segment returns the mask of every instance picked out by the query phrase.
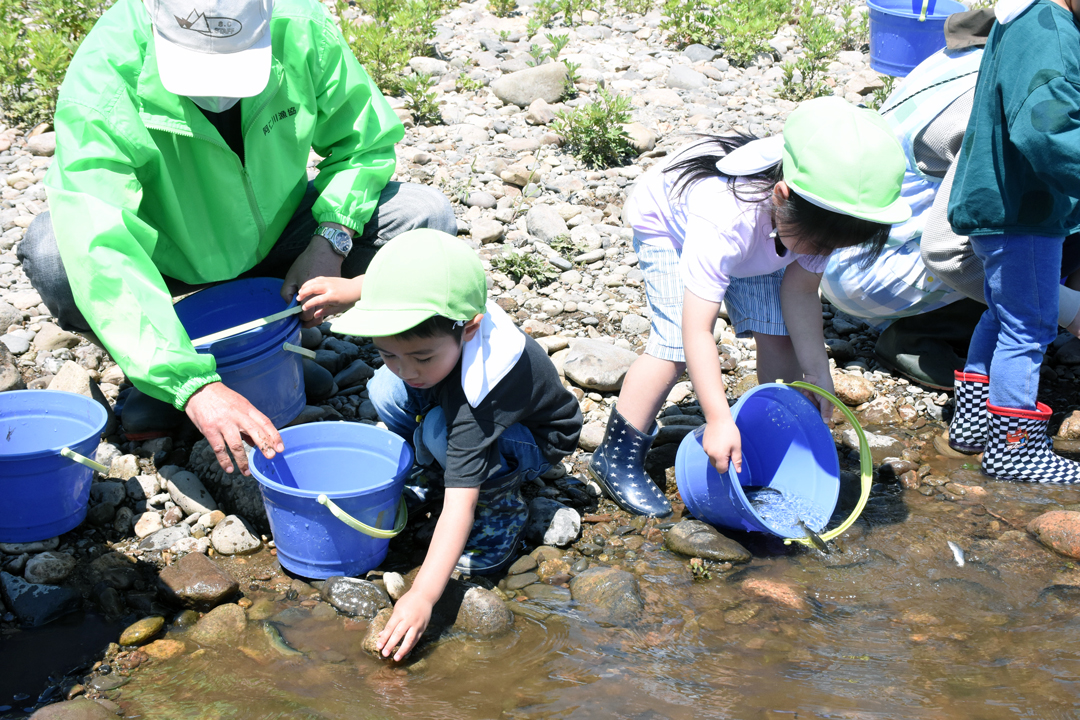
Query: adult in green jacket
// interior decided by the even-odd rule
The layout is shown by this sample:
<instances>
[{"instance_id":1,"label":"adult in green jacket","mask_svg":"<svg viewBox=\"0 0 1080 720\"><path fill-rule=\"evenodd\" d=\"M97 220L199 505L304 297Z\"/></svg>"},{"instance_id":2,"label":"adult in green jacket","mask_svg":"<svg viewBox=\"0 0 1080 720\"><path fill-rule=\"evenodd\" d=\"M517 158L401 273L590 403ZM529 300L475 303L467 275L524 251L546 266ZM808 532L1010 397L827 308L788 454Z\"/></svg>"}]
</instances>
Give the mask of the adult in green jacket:
<instances>
[{"instance_id":1,"label":"adult in green jacket","mask_svg":"<svg viewBox=\"0 0 1080 720\"><path fill-rule=\"evenodd\" d=\"M403 125L355 58L325 8L316 0L120 0L101 17L75 55L60 93L54 121L57 153L45 181L51 210L33 223L19 249L24 269L63 328L95 335L140 391L183 410L209 440L223 468L232 470L226 446L247 474L241 437L270 452L283 450L279 434L266 417L220 381L212 356L196 353L172 306L174 296L197 286L248 276L284 277L282 296L288 298L310 277L362 275L375 245L414 227L431 227L456 234L456 221L444 195L426 186L388 182L395 169L394 144L403 138ZM308 181L307 166L312 149L324 159L313 182ZM322 321L311 312L303 313L306 326Z\"/></svg>"}]
</instances>

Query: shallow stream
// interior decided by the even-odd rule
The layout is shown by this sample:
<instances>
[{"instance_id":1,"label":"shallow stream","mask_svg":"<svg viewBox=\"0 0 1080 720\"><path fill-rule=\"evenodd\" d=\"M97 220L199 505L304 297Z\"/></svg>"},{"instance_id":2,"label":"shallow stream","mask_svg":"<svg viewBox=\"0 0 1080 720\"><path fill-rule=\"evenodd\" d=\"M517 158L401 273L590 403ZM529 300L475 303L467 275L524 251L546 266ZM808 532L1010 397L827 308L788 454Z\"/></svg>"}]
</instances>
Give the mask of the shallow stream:
<instances>
[{"instance_id":1,"label":"shallow stream","mask_svg":"<svg viewBox=\"0 0 1080 720\"><path fill-rule=\"evenodd\" d=\"M758 537L738 536L756 555L750 564L695 580L685 559L649 542L623 567L638 574L646 611L635 627L606 627L590 620L589 607L523 602L511 633L491 642L457 635L430 645L397 668L367 656L360 647L367 623L341 617L309 601L305 608L269 587L251 593L247 635L237 648L200 650L190 642L184 655L138 668L125 686L110 692L129 717L162 718L596 718L958 718L971 719L1077 717L1080 674L1080 568L1040 545L1022 529L1040 513L1080 503L1080 490L987 482L980 498L953 502L891 485L877 485L862 519L826 554ZM285 657L272 646L257 619L273 617L286 643L304 655ZM965 565L959 567L949 540L963 548ZM183 640L184 631L171 631L169 637Z\"/></svg>"}]
</instances>

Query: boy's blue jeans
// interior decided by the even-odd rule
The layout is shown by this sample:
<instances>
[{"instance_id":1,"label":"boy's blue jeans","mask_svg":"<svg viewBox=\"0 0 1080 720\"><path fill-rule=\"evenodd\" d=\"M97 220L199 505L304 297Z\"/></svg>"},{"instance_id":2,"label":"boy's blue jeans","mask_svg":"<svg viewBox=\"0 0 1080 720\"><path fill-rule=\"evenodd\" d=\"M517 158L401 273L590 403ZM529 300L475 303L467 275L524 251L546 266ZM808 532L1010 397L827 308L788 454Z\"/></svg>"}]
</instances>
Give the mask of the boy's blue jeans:
<instances>
[{"instance_id":1,"label":"boy's blue jeans","mask_svg":"<svg viewBox=\"0 0 1080 720\"><path fill-rule=\"evenodd\" d=\"M385 366L379 368L368 384L369 397L381 419L391 431L407 440L417 452L418 458L426 450L442 468L446 468L447 442L446 420L441 407L433 406L424 416L421 423L416 418L426 409L421 391L408 386ZM531 432L522 424L513 424L499 436L498 448L502 458L502 470L488 484L497 484L497 479L521 471L521 481L533 479L550 468L550 464L539 449Z\"/></svg>"},{"instance_id":2,"label":"boy's blue jeans","mask_svg":"<svg viewBox=\"0 0 1080 720\"><path fill-rule=\"evenodd\" d=\"M1000 407L1028 410L1036 410L1040 371L1045 350L1058 334L1058 303L1063 237L1002 234L971 239L974 252L983 263L985 272L985 295L988 305L971 339L965 372L988 375L990 379L989 403Z\"/></svg>"}]
</instances>

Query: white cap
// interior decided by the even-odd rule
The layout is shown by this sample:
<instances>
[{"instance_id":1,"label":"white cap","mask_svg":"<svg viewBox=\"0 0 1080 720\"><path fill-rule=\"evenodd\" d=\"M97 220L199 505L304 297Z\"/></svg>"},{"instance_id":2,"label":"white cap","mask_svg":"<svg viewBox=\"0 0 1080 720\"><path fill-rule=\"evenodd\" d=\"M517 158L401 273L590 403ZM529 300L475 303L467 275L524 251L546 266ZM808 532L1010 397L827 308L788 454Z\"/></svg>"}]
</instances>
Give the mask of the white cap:
<instances>
[{"instance_id":1,"label":"white cap","mask_svg":"<svg viewBox=\"0 0 1080 720\"><path fill-rule=\"evenodd\" d=\"M164 87L174 94L192 97L249 97L259 94L268 84L271 62L271 43L270 22L274 0L144 0L153 25L159 74Z\"/></svg>"}]
</instances>

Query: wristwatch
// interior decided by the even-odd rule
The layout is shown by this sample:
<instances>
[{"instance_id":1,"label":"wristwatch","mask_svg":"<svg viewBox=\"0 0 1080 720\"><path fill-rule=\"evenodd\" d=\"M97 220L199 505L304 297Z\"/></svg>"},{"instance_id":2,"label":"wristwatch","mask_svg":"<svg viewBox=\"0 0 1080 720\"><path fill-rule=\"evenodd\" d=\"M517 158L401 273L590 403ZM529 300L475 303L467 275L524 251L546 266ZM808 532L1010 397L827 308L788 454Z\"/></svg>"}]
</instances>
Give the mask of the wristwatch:
<instances>
[{"instance_id":1,"label":"wristwatch","mask_svg":"<svg viewBox=\"0 0 1080 720\"><path fill-rule=\"evenodd\" d=\"M353 246L353 241L351 237L348 233L341 229L325 225L320 225L314 234L322 237L328 241L335 253L343 257L347 257Z\"/></svg>"}]
</instances>

